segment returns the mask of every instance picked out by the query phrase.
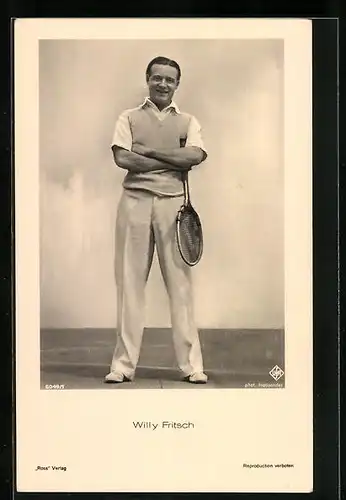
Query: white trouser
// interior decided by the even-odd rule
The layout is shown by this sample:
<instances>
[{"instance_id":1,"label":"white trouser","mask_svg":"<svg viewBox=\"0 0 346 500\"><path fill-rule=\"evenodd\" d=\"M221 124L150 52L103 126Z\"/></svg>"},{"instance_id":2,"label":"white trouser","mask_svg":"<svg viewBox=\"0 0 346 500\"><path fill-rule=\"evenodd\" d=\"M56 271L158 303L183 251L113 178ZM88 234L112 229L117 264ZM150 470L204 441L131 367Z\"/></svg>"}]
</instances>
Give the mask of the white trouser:
<instances>
[{"instance_id":1,"label":"white trouser","mask_svg":"<svg viewBox=\"0 0 346 500\"><path fill-rule=\"evenodd\" d=\"M115 275L117 287L117 341L110 370L120 372L129 378L133 378L139 357L144 327L145 301L145 288L151 267L155 245L162 274L169 298L174 346L178 365L184 376L203 371L203 363L199 338L193 315L193 302L190 269L183 261L177 248L175 232L175 220L178 210L183 202L183 197L159 197L145 191L124 190L118 209L116 229Z\"/></svg>"}]
</instances>

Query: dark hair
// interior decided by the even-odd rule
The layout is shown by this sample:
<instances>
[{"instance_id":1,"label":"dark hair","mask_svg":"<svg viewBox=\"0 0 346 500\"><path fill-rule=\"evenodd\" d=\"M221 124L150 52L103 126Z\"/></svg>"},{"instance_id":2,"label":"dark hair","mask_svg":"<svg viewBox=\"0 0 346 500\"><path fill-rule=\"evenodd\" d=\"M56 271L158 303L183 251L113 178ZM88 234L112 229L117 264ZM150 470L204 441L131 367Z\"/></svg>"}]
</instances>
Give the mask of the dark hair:
<instances>
[{"instance_id":1,"label":"dark hair","mask_svg":"<svg viewBox=\"0 0 346 500\"><path fill-rule=\"evenodd\" d=\"M158 56L151 60L147 67L146 71L146 75L148 79L150 77L151 69L154 64L167 65L176 68L178 76L177 78L179 82L180 81L181 75L181 70L179 64L175 61L166 57L160 56Z\"/></svg>"}]
</instances>

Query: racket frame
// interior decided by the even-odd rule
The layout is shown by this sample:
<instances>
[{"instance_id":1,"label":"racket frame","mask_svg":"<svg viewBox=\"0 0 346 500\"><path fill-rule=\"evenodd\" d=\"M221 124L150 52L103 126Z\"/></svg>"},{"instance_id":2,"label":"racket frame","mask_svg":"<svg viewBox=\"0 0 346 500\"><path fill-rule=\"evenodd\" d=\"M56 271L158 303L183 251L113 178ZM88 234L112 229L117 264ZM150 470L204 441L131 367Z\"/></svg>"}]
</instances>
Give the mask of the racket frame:
<instances>
[{"instance_id":1,"label":"racket frame","mask_svg":"<svg viewBox=\"0 0 346 500\"><path fill-rule=\"evenodd\" d=\"M195 266L201 259L203 252L203 236L202 225L199 216L192 206L190 198L190 194L188 178L188 171L182 173L182 177L184 192L184 200L183 204L179 210L176 219L176 229L177 243L180 255L185 263L191 267ZM191 262L186 259L182 250L182 247L180 235L180 226L182 213L187 209L193 212L198 225L201 229L201 236L199 253L196 259Z\"/></svg>"}]
</instances>

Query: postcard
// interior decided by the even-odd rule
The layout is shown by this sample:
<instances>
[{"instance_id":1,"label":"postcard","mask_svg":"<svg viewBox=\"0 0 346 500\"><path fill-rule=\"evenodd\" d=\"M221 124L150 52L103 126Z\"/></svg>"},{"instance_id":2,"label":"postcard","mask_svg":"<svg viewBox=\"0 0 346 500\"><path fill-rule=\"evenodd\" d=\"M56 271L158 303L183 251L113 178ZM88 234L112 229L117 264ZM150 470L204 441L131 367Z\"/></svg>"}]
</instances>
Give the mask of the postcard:
<instances>
[{"instance_id":1,"label":"postcard","mask_svg":"<svg viewBox=\"0 0 346 500\"><path fill-rule=\"evenodd\" d=\"M312 291L312 22L296 19L89 19L17 19L14 24L16 319L16 467L18 492L309 492L313 490Z\"/></svg>"}]
</instances>

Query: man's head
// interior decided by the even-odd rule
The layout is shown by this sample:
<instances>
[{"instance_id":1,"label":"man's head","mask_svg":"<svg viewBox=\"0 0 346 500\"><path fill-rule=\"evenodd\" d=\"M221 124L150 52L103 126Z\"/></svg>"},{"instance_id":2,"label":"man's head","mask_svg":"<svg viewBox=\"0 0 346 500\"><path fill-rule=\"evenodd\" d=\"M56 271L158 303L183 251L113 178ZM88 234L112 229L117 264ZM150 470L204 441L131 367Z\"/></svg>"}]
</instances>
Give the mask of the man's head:
<instances>
[{"instance_id":1,"label":"man's head","mask_svg":"<svg viewBox=\"0 0 346 500\"><path fill-rule=\"evenodd\" d=\"M181 74L180 67L176 61L160 56L153 59L148 65L146 72L146 78L149 90L150 99L156 104L159 109L162 109L170 104L174 94L179 85Z\"/></svg>"}]
</instances>

